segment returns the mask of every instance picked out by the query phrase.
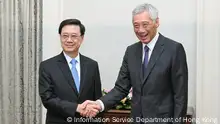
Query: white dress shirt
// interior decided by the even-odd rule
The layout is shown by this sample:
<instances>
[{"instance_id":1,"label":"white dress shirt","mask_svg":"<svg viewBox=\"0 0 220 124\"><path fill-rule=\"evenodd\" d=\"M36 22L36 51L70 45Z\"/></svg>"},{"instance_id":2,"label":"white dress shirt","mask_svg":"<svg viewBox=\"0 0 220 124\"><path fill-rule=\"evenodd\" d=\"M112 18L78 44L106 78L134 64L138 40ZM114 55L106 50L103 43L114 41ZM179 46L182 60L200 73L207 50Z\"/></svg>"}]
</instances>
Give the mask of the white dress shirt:
<instances>
[{"instance_id":1,"label":"white dress shirt","mask_svg":"<svg viewBox=\"0 0 220 124\"><path fill-rule=\"evenodd\" d=\"M76 63L76 67L79 78L79 83L80 81L80 59L79 54L75 57ZM73 58L72 58L69 56L64 52L63 53L65 57L67 62L70 69L71 70L72 69L72 65L71 62Z\"/></svg>"},{"instance_id":2,"label":"white dress shirt","mask_svg":"<svg viewBox=\"0 0 220 124\"><path fill-rule=\"evenodd\" d=\"M143 50L142 57L142 63L144 60L145 53L144 49L145 45L147 45L149 49L148 56L148 61L149 61L154 48L157 41L159 37L159 33L157 32L154 38L147 44L142 43L142 50L143 48L142 52ZM95 101L101 105L101 112L104 111L105 108L103 102L102 101L98 99L99 100Z\"/></svg>"}]
</instances>

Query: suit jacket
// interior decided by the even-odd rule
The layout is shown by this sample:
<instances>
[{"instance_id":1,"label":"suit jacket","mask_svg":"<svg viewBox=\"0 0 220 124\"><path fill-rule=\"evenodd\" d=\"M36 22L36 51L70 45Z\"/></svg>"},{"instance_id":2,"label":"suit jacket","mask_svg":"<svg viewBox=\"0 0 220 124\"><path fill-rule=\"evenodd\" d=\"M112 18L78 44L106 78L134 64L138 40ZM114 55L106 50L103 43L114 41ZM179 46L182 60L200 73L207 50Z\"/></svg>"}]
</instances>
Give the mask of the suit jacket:
<instances>
[{"instance_id":1,"label":"suit jacket","mask_svg":"<svg viewBox=\"0 0 220 124\"><path fill-rule=\"evenodd\" d=\"M101 88L101 84L99 70L97 62L91 59L80 54L80 67L81 69L80 90L78 94L71 71L65 58L62 51L62 53L52 58L45 61L41 62L39 72L39 91L41 99L43 104L47 110L46 121L47 124L57 124L55 123L63 124L68 123L67 119L72 119L72 122L74 122L74 119L82 117L76 112L77 104L83 103L86 100L96 100L102 96Z\"/></svg>"},{"instance_id":2,"label":"suit jacket","mask_svg":"<svg viewBox=\"0 0 220 124\"><path fill-rule=\"evenodd\" d=\"M186 55L183 47L181 44L163 36L164 35L159 34L158 40L156 43L152 53L147 67L146 74L142 77L142 43L140 42L135 43L127 47L116 83L114 89L106 95L100 99L104 104L105 108L108 109L118 102L127 95L131 87L133 87L132 106L131 115L135 121L139 122L141 117L146 120L149 120L153 118L181 118L186 116L187 107L188 89L188 72L186 59ZM154 124L155 122L151 122ZM174 122L175 124L178 122Z\"/></svg>"}]
</instances>

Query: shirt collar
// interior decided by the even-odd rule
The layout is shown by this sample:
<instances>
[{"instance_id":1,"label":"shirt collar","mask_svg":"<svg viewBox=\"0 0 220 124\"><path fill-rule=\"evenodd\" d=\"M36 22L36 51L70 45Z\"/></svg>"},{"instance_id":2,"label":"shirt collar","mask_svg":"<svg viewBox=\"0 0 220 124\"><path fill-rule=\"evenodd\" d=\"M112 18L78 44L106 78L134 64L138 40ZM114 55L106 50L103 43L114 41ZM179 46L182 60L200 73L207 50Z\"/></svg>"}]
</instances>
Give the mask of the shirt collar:
<instances>
[{"instance_id":1,"label":"shirt collar","mask_svg":"<svg viewBox=\"0 0 220 124\"><path fill-rule=\"evenodd\" d=\"M63 53L65 57L68 64L72 61L73 58L72 58L69 56L63 51ZM76 57L75 56L75 60L78 62L76 63L80 63L79 52Z\"/></svg>"},{"instance_id":2,"label":"shirt collar","mask_svg":"<svg viewBox=\"0 0 220 124\"><path fill-rule=\"evenodd\" d=\"M152 51L159 37L159 33L157 32L154 38L147 44L142 43L142 44L143 50L146 44L151 52Z\"/></svg>"}]
</instances>

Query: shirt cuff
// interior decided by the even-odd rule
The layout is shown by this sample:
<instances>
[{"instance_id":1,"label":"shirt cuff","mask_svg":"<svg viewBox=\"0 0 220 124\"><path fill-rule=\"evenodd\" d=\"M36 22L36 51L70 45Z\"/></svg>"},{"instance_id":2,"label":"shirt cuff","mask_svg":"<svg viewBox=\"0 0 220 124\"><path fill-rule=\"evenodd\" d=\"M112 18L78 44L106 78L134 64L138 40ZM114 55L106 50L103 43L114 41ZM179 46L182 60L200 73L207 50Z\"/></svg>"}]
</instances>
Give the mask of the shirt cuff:
<instances>
[{"instance_id":1,"label":"shirt cuff","mask_svg":"<svg viewBox=\"0 0 220 124\"><path fill-rule=\"evenodd\" d=\"M99 100L96 100L101 107L101 111L100 112L104 111L105 108L103 102L102 101L98 99Z\"/></svg>"}]
</instances>

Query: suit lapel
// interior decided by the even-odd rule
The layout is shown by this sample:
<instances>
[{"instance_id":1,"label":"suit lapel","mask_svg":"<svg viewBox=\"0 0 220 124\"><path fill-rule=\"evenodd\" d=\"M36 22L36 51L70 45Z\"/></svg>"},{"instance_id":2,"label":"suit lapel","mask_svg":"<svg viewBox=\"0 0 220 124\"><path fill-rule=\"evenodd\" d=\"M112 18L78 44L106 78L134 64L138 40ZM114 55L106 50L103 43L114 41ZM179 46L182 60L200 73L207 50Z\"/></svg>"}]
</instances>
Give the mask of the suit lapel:
<instances>
[{"instance_id":1,"label":"suit lapel","mask_svg":"<svg viewBox=\"0 0 220 124\"><path fill-rule=\"evenodd\" d=\"M73 91L78 95L77 89L74 82L72 75L67 62L63 54L63 51L59 56L59 58L57 62L58 65L62 72L64 76L67 80L68 84L72 87Z\"/></svg>"},{"instance_id":2,"label":"suit lapel","mask_svg":"<svg viewBox=\"0 0 220 124\"><path fill-rule=\"evenodd\" d=\"M137 65L136 63L137 67L137 70L138 74L137 72L137 77L141 77L138 79L140 79L140 83L141 82L143 78L142 65L142 57L143 53L142 48L142 44L143 43L139 42L136 50L135 57L136 55L136 59Z\"/></svg>"},{"instance_id":3,"label":"suit lapel","mask_svg":"<svg viewBox=\"0 0 220 124\"><path fill-rule=\"evenodd\" d=\"M156 62L159 58L163 52L164 48L163 46L164 44L163 39L165 38L160 34L158 39L157 43L156 43L150 58L149 62L147 66L146 74L144 76L143 80L143 84L144 84L150 74L156 63Z\"/></svg>"},{"instance_id":4,"label":"suit lapel","mask_svg":"<svg viewBox=\"0 0 220 124\"><path fill-rule=\"evenodd\" d=\"M80 89L79 93L80 91L79 95L82 93L85 86L83 85L85 85L85 81L84 81L86 77L87 69L86 61L84 56L80 54L80 70L81 68L80 72L81 70L80 75Z\"/></svg>"}]
</instances>

